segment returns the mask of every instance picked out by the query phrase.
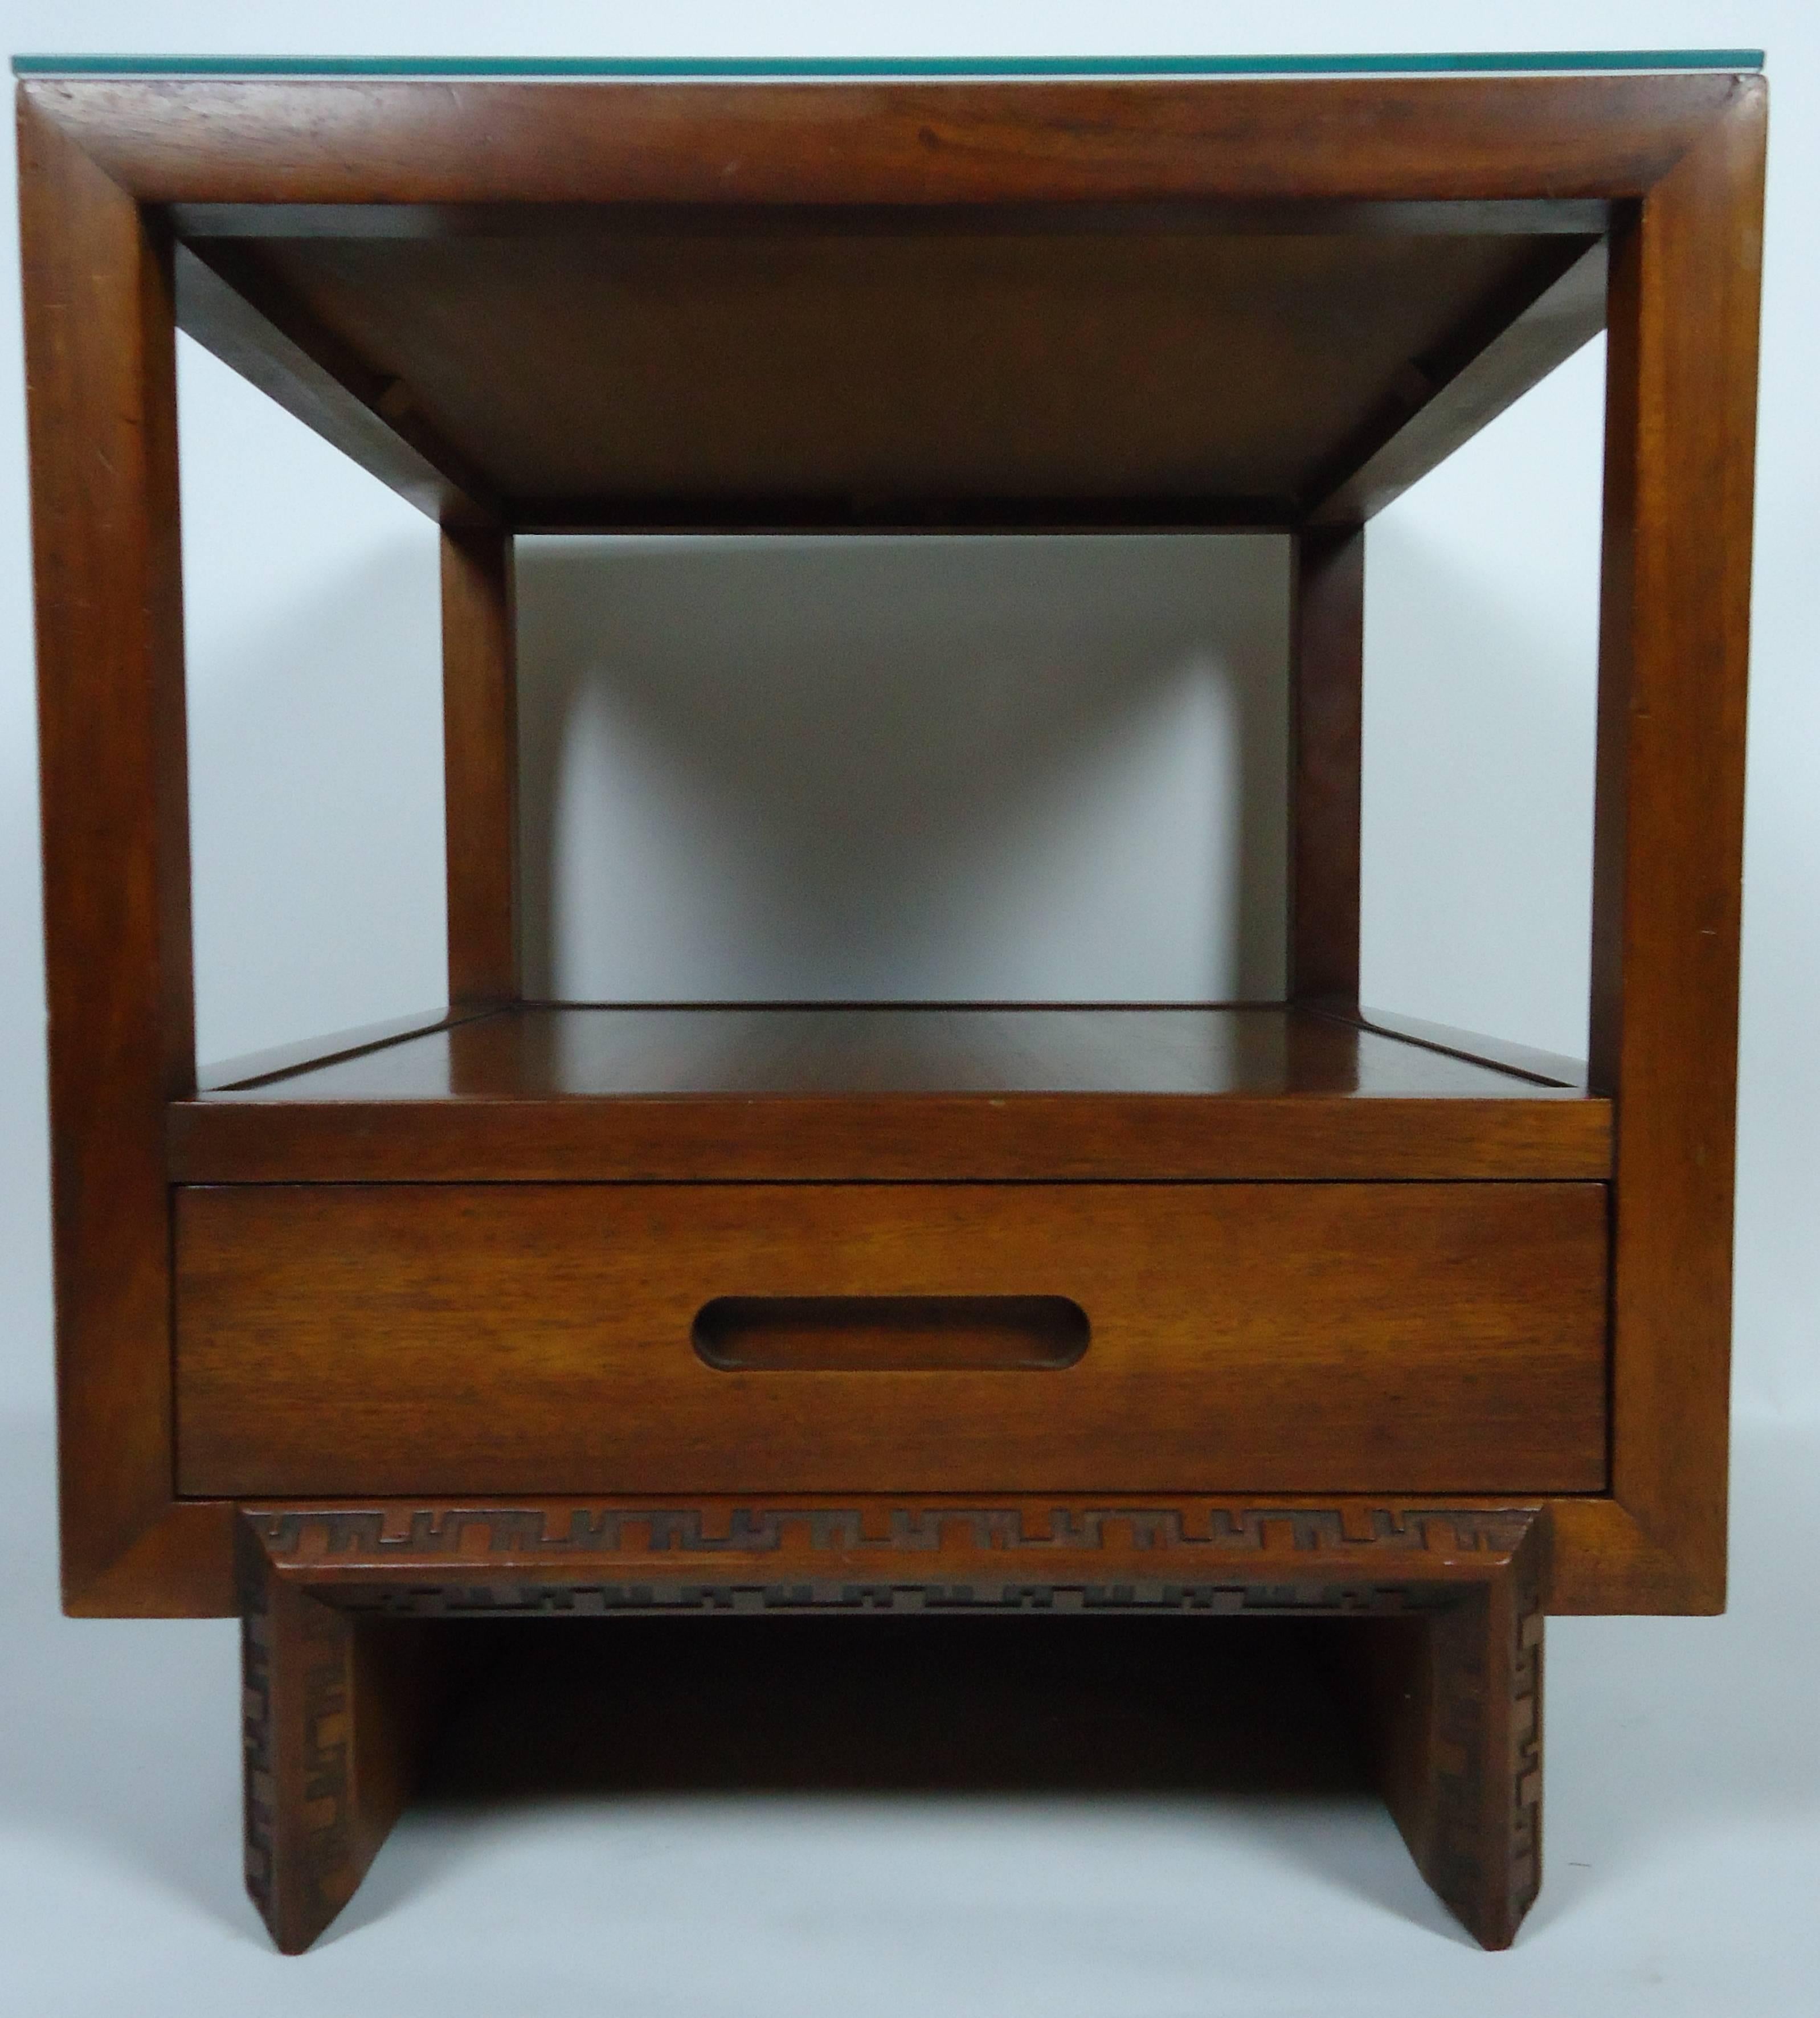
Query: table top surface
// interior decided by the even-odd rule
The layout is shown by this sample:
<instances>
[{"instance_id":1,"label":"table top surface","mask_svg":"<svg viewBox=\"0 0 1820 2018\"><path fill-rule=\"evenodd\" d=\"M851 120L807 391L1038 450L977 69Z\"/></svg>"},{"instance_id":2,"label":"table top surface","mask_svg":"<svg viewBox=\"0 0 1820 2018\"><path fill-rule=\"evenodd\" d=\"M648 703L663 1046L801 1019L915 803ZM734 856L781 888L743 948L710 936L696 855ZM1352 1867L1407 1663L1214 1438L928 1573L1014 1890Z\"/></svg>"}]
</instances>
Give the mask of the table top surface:
<instances>
[{"instance_id":1,"label":"table top surface","mask_svg":"<svg viewBox=\"0 0 1820 2018\"><path fill-rule=\"evenodd\" d=\"M1109 78L1508 74L1757 70L1764 52L1749 49L1643 49L1068 56L695 57L283 56L54 53L17 55L13 66L16 75L131 77L585 78L860 79Z\"/></svg>"}]
</instances>

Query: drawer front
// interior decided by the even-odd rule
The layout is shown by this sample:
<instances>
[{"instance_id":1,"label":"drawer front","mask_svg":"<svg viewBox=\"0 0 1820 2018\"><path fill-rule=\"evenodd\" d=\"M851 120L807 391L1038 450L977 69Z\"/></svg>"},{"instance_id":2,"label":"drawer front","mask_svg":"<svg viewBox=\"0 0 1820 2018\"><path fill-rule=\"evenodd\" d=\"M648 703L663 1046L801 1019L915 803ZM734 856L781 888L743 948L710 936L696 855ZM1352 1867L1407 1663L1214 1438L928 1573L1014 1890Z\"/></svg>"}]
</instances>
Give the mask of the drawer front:
<instances>
[{"instance_id":1,"label":"drawer front","mask_svg":"<svg viewBox=\"0 0 1820 2018\"><path fill-rule=\"evenodd\" d=\"M178 1193L176 1372L179 1490L194 1495L429 1495L775 1492L1330 1492L1530 1493L1601 1490L1605 1481L1605 1190L1597 1184L334 1185L190 1188Z\"/></svg>"}]
</instances>

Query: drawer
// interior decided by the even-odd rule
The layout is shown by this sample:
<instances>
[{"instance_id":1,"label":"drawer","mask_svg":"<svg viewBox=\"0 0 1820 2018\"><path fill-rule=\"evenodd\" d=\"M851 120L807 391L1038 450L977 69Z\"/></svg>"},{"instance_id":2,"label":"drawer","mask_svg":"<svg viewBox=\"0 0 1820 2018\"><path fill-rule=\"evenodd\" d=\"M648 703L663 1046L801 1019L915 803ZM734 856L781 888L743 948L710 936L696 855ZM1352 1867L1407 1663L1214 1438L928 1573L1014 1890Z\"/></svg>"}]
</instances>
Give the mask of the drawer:
<instances>
[{"instance_id":1,"label":"drawer","mask_svg":"<svg viewBox=\"0 0 1820 2018\"><path fill-rule=\"evenodd\" d=\"M182 1188L177 1197L175 1368L179 1490L191 1495L429 1495L772 1492L1332 1492L1530 1493L1602 1489L1605 1477L1605 1195L1596 1183L1593 1184L260 1185Z\"/></svg>"}]
</instances>

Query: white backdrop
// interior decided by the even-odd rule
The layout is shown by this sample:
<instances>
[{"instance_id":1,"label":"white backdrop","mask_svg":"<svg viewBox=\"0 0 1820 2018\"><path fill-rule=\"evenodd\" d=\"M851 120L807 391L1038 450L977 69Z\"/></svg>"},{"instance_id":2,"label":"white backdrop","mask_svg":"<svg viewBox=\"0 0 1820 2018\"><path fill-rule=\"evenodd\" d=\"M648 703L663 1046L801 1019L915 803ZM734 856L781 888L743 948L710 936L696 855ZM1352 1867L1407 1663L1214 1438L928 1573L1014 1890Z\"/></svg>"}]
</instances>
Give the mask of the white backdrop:
<instances>
[{"instance_id":1,"label":"white backdrop","mask_svg":"<svg viewBox=\"0 0 1820 2018\"><path fill-rule=\"evenodd\" d=\"M890 543L793 552L787 592L756 589L749 555L535 542L522 562L533 971L567 993L598 996L1072 994L1114 998L1268 992L1281 863L1280 809L1258 784L1280 761L1280 544L1212 540L971 547L934 556ZM1736 1394L1744 1429L1820 1424L1814 1142L1820 1140L1820 1067L1803 1011L1820 993L1819 691L1809 645L1811 557L1820 544L1820 412L1811 391L1820 215L1820 32L1804 4L1536 0L1520 10L1421 0L885 6L493 5L340 0L288 5L5 3L9 50L643 54L1042 53L1767 45L1772 97L1748 824L1738 1238ZM442 999L433 531L204 356L186 347L182 379L200 1022L205 1053L220 1055ZM1601 354L1594 345L1373 525L1368 552L1366 996L1377 1004L1570 1051L1583 1027ZM29 591L11 151L0 201L0 1401L26 1514L42 1518L50 1352ZM1547 1970L1691 2012L1720 1992L1654 1919L1572 1919L1522 1996L1561 2004ZM1616 1649L1618 1682L1579 1685L1615 1721L1573 1751L1593 1771L1618 1758L1653 1663L1695 1664L1711 1626L1558 1626L1555 1685L1575 1647ZM175 1690L231 1688L221 1628L139 1626L109 1642ZM798 736L821 724L797 772L770 779L749 760L754 668ZM1735 1756L1686 1723L1722 1788L1820 1779L1820 1755ZM218 1955L224 1905L197 1906L189 1887L186 1942L203 1982L254 1963L242 1930ZM1815 1871L1811 1801L1800 1843L1747 1836L1750 1865ZM885 847L829 850L859 794L887 812ZM1724 1978L1734 2009L1793 2009L1768 1975ZM54 1778L31 1810L0 1809L0 1846L59 1811ZM1623 1806L1686 1764L1642 1751ZM910 666L936 668L937 729L913 708ZM1319 2009L1314 1956L1272 1993ZM1470 1975L1432 2007L1500 2009ZM49 1962L34 2010L105 2009L60 1997ZM16 1639L0 1655L0 1681L29 1691ZM1215 2008L1208 1985L1184 1978L1183 2009ZM1738 1653L1764 1674L1793 1650ZM1716 1810L1666 1820L1711 1835ZM231 1737L229 1698L207 1705Z\"/></svg>"}]
</instances>

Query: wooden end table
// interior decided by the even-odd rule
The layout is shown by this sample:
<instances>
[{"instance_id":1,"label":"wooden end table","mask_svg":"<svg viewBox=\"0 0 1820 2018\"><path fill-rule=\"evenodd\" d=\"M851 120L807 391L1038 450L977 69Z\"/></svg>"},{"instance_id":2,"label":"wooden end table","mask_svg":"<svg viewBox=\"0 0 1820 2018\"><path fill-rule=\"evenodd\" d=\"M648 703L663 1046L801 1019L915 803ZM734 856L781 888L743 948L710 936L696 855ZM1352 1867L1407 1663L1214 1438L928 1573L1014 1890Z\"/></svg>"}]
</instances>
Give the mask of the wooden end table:
<instances>
[{"instance_id":1,"label":"wooden end table","mask_svg":"<svg viewBox=\"0 0 1820 2018\"><path fill-rule=\"evenodd\" d=\"M927 75L615 74L614 66L192 67L25 64L19 99L42 757L66 1604L80 1615L242 1613L247 1626L250 1877L280 1945L304 1946L346 1898L401 1802L428 1728L421 1613L1118 1607L1359 1613L1356 1705L1423 1870L1483 1941L1508 1942L1539 1878L1540 1609L1706 1612L1723 1603L1735 1014L1764 86L1747 56L1616 57L1184 67ZM1262 530L1293 542L1289 978L1281 1001L1236 1005L566 1006L525 1000L516 959L513 537L525 530L977 531L1013 529ZM185 327L442 528L450 1000L421 1018L199 1074L193 1037L173 331ZM1609 334L1591 1036L1584 1065L1362 1011L1357 1000L1363 524L1602 327Z\"/></svg>"}]
</instances>

